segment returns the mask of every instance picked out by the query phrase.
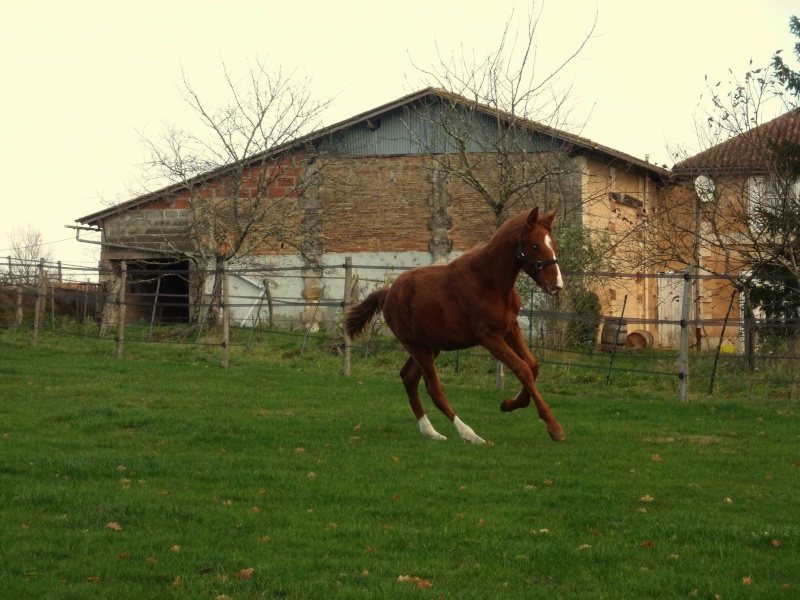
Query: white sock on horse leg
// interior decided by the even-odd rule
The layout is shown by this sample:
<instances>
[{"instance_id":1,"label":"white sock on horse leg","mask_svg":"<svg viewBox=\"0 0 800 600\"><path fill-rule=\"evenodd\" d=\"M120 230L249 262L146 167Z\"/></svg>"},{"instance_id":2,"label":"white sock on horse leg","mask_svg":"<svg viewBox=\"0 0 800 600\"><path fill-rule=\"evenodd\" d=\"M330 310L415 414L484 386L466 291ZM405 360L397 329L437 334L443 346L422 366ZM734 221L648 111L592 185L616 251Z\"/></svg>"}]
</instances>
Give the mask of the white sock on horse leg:
<instances>
[{"instance_id":1,"label":"white sock on horse leg","mask_svg":"<svg viewBox=\"0 0 800 600\"><path fill-rule=\"evenodd\" d=\"M427 416L428 415L422 415L424 416L418 420L420 430L423 435L428 438L438 440L446 440L447 438L439 433L434 429Z\"/></svg>"},{"instance_id":2,"label":"white sock on horse leg","mask_svg":"<svg viewBox=\"0 0 800 600\"><path fill-rule=\"evenodd\" d=\"M473 431L470 427L465 424L456 416L453 422L459 434L464 441L476 444L485 444L486 442Z\"/></svg>"}]
</instances>

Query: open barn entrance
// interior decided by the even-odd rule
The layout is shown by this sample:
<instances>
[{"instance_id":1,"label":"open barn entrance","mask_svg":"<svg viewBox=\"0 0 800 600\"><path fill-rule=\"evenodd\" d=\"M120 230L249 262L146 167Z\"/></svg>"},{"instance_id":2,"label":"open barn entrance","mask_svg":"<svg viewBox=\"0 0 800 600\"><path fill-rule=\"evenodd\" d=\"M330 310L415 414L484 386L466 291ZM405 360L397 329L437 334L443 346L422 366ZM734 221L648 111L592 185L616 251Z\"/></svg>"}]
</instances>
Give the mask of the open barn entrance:
<instances>
[{"instance_id":1,"label":"open barn entrance","mask_svg":"<svg viewBox=\"0 0 800 600\"><path fill-rule=\"evenodd\" d=\"M188 323L190 319L189 270L189 260L162 259L156 260L128 261L128 294L127 321L144 321L160 324Z\"/></svg>"}]
</instances>

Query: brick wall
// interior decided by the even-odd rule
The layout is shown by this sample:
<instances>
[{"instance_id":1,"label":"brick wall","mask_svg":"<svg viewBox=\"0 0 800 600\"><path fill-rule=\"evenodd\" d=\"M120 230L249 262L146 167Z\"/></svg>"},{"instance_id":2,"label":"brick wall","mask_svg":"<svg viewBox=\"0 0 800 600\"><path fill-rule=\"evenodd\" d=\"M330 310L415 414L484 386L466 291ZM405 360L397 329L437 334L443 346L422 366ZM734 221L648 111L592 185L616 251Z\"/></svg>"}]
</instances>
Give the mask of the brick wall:
<instances>
[{"instance_id":1,"label":"brick wall","mask_svg":"<svg viewBox=\"0 0 800 600\"><path fill-rule=\"evenodd\" d=\"M326 251L348 253L371 252L428 251L430 210L429 200L432 190L427 157L415 156L335 159L328 161L322 169L321 195L324 209L323 239Z\"/></svg>"}]
</instances>

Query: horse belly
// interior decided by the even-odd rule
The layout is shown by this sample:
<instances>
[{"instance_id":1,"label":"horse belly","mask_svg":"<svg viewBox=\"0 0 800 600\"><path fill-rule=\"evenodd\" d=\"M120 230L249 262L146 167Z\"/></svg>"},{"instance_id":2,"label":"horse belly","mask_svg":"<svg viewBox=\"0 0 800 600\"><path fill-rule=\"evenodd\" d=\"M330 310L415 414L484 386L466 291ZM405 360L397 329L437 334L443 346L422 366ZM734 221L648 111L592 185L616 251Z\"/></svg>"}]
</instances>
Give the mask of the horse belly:
<instances>
[{"instance_id":1,"label":"horse belly","mask_svg":"<svg viewBox=\"0 0 800 600\"><path fill-rule=\"evenodd\" d=\"M447 291L435 281L416 281L409 277L404 281L402 275L392 286L383 307L384 320L400 342L421 343L429 347L441 350L455 350L476 346L479 342L471 328L470 321ZM410 275L414 271L410 271L403 275Z\"/></svg>"}]
</instances>

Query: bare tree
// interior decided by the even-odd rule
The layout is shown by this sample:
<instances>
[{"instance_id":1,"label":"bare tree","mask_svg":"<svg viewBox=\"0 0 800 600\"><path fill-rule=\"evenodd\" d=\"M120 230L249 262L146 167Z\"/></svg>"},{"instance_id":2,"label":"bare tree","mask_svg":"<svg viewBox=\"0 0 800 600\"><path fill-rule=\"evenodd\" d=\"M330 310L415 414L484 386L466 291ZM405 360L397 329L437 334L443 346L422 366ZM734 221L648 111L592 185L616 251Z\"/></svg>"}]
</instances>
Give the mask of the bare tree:
<instances>
[{"instance_id":1,"label":"bare tree","mask_svg":"<svg viewBox=\"0 0 800 600\"><path fill-rule=\"evenodd\" d=\"M41 232L29 224L24 226L20 225L7 234L7 239L12 252L9 269L12 282L23 285L35 285L38 279L39 260L43 260L46 264L54 261L51 248L46 247Z\"/></svg>"},{"instance_id":2,"label":"bare tree","mask_svg":"<svg viewBox=\"0 0 800 600\"><path fill-rule=\"evenodd\" d=\"M156 139L140 136L150 155L145 165L148 184L172 184L187 200L190 213L189 233L192 250L204 257L212 257L218 261L242 258L266 247L299 242L302 219L298 217L298 205L306 180L310 156L292 143L319 125L321 116L330 101L317 101L312 97L309 80L301 77L297 71L285 72L258 60L243 79L235 79L226 66L222 65L228 100L218 105L205 101L183 72L179 89L181 96L199 122L199 132L167 125Z\"/></svg>"},{"instance_id":3,"label":"bare tree","mask_svg":"<svg viewBox=\"0 0 800 600\"><path fill-rule=\"evenodd\" d=\"M510 216L533 206L559 210L560 255L575 258L574 270L601 270L608 258L609 241L604 232L591 232L583 224L582 213L589 199L584 196L588 189L582 182L586 162L572 157L573 142L587 142L571 132L581 129L582 123L575 123L575 104L570 83L565 83L567 72L593 37L597 21L597 13L576 46L548 68L542 65L538 44L545 24L542 18L542 4L534 4L522 25L517 27L513 13L506 22L495 50L482 57L463 49L447 54L438 53L436 61L429 67L416 65L424 80L437 91L430 100L408 113L409 132L431 161L432 181L453 195L477 194L488 212L483 233L487 237ZM521 278L517 284L525 308L585 311L591 283L586 277L572 277L561 298L539 297L529 280ZM576 337L565 329L551 324L548 336ZM590 334L579 333L580 343ZM598 200L607 196L598 189Z\"/></svg>"},{"instance_id":4,"label":"bare tree","mask_svg":"<svg viewBox=\"0 0 800 600\"><path fill-rule=\"evenodd\" d=\"M698 130L703 151L691 156L684 150L675 151L678 161L673 170L686 187L686 193L670 197L670 205L655 215L674 235L664 236L661 258L688 264L697 264L698 252L715 252L714 261L704 263L704 269L720 275L729 275L770 265L785 269L800 282L800 265L798 183L800 175L800 135L797 130L800 119L794 102L786 96L773 68L766 67L748 70L743 79L732 77L727 94L719 92L717 85L709 86L711 106ZM785 111L779 117L768 119L768 109L772 113Z\"/></svg>"},{"instance_id":5,"label":"bare tree","mask_svg":"<svg viewBox=\"0 0 800 600\"><path fill-rule=\"evenodd\" d=\"M707 84L706 102L696 125L699 154L680 149L672 151L677 161L673 169L680 186L652 216L663 235L656 240L660 248L652 256L663 264L698 265L704 272L727 278L743 296L746 322L754 322L754 299L751 293L770 278L772 290L760 290L768 295L781 294L779 288L797 299L800 295L800 114L797 91L792 89L791 71L784 62L774 58L769 66L755 67L752 62L742 77L731 71L728 81ZM702 295L707 298L719 293L729 295L729 288L720 284L706 284ZM748 335L748 351L752 354L755 341ZM799 301L789 308L796 318ZM701 301L700 284L697 284L696 301ZM800 44L796 50L800 59Z\"/></svg>"},{"instance_id":6,"label":"bare tree","mask_svg":"<svg viewBox=\"0 0 800 600\"><path fill-rule=\"evenodd\" d=\"M576 60L594 34L596 17L576 48L550 70L543 72L537 64L538 36L541 26L541 8L534 5L522 31L513 28L513 13L506 23L496 50L481 59L462 50L449 56L438 54L438 61L429 68L417 66L424 79L444 92L434 105L422 106L410 118L425 122L429 127L414 129L425 132L417 141L433 161L435 170L444 178L458 180L479 194L495 216L492 231L510 215L551 194L547 203L560 196L558 188L564 184L565 176L575 172L575 165L565 156L564 131L573 129L571 87L560 81L570 64Z\"/></svg>"},{"instance_id":7,"label":"bare tree","mask_svg":"<svg viewBox=\"0 0 800 600\"><path fill-rule=\"evenodd\" d=\"M250 65L245 76L237 79L224 63L222 69L227 99L221 103L207 102L183 72L178 90L197 122L193 130L166 125L156 138L140 135L147 152L144 181L148 188L166 189L176 208L182 209L186 216L177 234L165 235L161 245L176 255L188 257L202 270L214 264L212 300L200 306L202 312L220 296L219 277L223 261L240 261L286 247L295 249L311 263L320 256L319 244L314 242L321 206L316 194L321 170L313 148L302 144L303 136L319 126L322 114L331 100L319 101L312 96L310 81L296 70L289 72L259 60ZM199 293L205 286L205 277L195 278ZM138 216L147 219L148 210L140 210Z\"/></svg>"}]
</instances>

